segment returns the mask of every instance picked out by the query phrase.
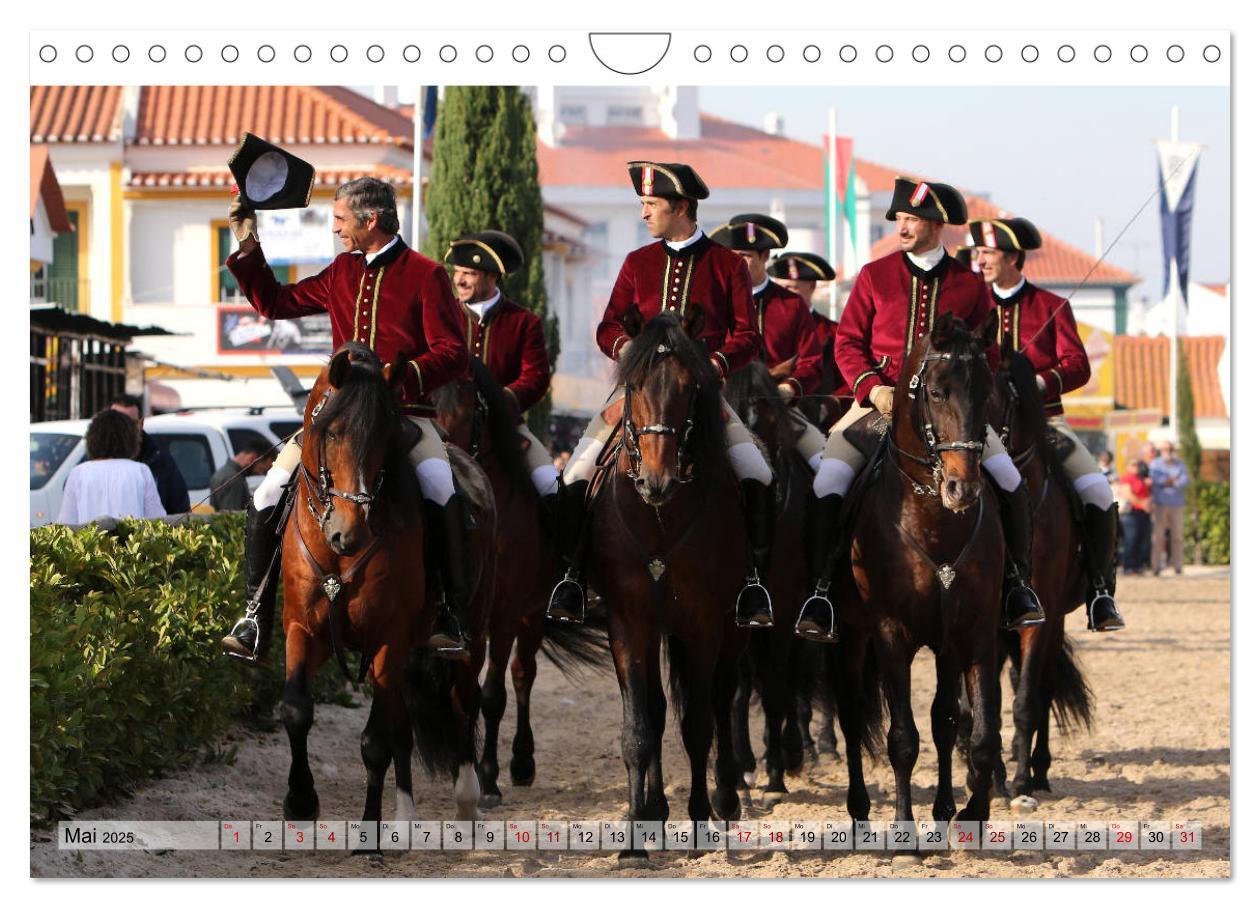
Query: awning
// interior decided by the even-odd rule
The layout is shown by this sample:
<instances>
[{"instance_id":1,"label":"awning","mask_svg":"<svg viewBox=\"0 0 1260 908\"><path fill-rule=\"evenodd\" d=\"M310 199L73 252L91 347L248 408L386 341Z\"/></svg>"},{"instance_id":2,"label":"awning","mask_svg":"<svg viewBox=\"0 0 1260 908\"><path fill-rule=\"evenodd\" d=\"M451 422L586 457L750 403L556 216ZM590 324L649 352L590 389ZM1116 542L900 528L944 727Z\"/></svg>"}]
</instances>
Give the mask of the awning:
<instances>
[{"instance_id":1,"label":"awning","mask_svg":"<svg viewBox=\"0 0 1260 908\"><path fill-rule=\"evenodd\" d=\"M103 321L83 314L68 312L56 305L30 306L31 327L50 333L93 337L116 341L125 342L136 336L174 335L175 333L157 326L140 327Z\"/></svg>"}]
</instances>

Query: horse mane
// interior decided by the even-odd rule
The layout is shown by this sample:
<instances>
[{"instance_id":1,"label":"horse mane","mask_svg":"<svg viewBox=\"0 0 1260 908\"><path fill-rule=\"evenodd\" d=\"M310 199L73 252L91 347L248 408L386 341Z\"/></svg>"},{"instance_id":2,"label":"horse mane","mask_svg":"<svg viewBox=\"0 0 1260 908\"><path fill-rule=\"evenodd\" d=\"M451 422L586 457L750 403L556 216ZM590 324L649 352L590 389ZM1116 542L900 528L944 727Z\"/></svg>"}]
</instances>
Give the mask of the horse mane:
<instances>
[{"instance_id":1,"label":"horse mane","mask_svg":"<svg viewBox=\"0 0 1260 908\"><path fill-rule=\"evenodd\" d=\"M385 382L383 365L372 350L364 345L352 341L344 344L336 353L349 352L349 367L341 383L310 426L311 440L319 439L334 423L341 421L351 456L358 463L362 463L371 451L384 443L386 447L384 464L385 476L379 498L380 510L389 522L401 525L409 523L418 518L419 486L404 443L393 393Z\"/></svg>"},{"instance_id":2,"label":"horse mane","mask_svg":"<svg viewBox=\"0 0 1260 908\"><path fill-rule=\"evenodd\" d=\"M714 470L729 473L731 469L725 449L725 429L722 417L721 389L716 371L703 344L692 339L683 328L682 322L675 313L665 311L648 322L626 347L615 368L617 386L644 387L652 375L660 355L658 347L666 347L698 384L694 423L689 443L694 460L711 476Z\"/></svg>"},{"instance_id":3,"label":"horse mane","mask_svg":"<svg viewBox=\"0 0 1260 908\"><path fill-rule=\"evenodd\" d=\"M1027 356L1011 347L1004 345L998 375L1006 374L1016 389L1017 399L1015 412L1020 432L1028 434L1030 442L1037 446L1038 452L1047 468L1057 463L1058 458L1052 455L1047 440L1049 427L1045 415L1042 394L1037 386L1035 369Z\"/></svg>"},{"instance_id":4,"label":"horse mane","mask_svg":"<svg viewBox=\"0 0 1260 908\"><path fill-rule=\"evenodd\" d=\"M733 373L729 378L723 390L723 395L742 420L754 402L763 403L773 409L776 415L777 432L774 440L777 451L791 450L796 442L796 432L787 406L779 392L777 383L770 374L769 370L763 361L755 360L747 366Z\"/></svg>"},{"instance_id":5,"label":"horse mane","mask_svg":"<svg viewBox=\"0 0 1260 908\"><path fill-rule=\"evenodd\" d=\"M477 356L469 356L470 372L474 385L487 403L487 429L493 451L501 462L510 482L529 497L537 497L537 492L532 481L525 453L521 445L522 439L517 430L516 415L508 401L505 389L491 373L486 365ZM437 391L433 396L440 412L449 414L458 404L457 384L452 382Z\"/></svg>"}]
</instances>

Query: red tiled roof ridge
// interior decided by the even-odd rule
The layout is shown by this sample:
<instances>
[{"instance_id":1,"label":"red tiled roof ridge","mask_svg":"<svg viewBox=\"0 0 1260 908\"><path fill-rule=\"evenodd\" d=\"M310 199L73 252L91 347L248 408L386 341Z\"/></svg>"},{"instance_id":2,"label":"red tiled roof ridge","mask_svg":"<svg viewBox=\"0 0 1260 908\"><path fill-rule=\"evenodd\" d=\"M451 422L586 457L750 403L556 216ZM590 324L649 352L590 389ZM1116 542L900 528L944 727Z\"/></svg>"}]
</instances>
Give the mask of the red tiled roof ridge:
<instances>
[{"instance_id":1,"label":"red tiled roof ridge","mask_svg":"<svg viewBox=\"0 0 1260 908\"><path fill-rule=\"evenodd\" d=\"M121 137L121 120L120 113L123 91L120 86L97 85L91 86L34 86L30 87L29 137L32 143L112 142Z\"/></svg>"},{"instance_id":2,"label":"red tiled roof ridge","mask_svg":"<svg viewBox=\"0 0 1260 908\"><path fill-rule=\"evenodd\" d=\"M226 167L218 168L201 168L178 171L172 170L132 171L127 185L131 188L153 188L190 189L210 187L228 187L234 183L234 178ZM410 186L414 180L411 170L382 164L360 167L316 167L316 185L325 187L338 185L361 176L375 176L397 186Z\"/></svg>"}]
</instances>

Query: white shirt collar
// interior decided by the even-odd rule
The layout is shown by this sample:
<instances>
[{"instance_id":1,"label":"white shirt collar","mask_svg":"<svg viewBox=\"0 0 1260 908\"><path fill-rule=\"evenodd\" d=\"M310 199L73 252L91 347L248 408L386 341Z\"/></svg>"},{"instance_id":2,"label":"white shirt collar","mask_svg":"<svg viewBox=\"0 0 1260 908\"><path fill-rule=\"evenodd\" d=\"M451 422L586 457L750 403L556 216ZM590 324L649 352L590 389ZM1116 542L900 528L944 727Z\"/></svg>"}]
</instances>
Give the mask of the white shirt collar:
<instances>
[{"instance_id":1,"label":"white shirt collar","mask_svg":"<svg viewBox=\"0 0 1260 908\"><path fill-rule=\"evenodd\" d=\"M389 243L379 250L375 252L363 253L365 258L365 262L370 265L375 259L393 247L400 239L396 233Z\"/></svg>"},{"instance_id":2,"label":"white shirt collar","mask_svg":"<svg viewBox=\"0 0 1260 908\"><path fill-rule=\"evenodd\" d=\"M703 236L703 231L698 225L696 230L688 239L681 241L666 241L666 245L675 251L679 251L696 242Z\"/></svg>"},{"instance_id":3,"label":"white shirt collar","mask_svg":"<svg viewBox=\"0 0 1260 908\"><path fill-rule=\"evenodd\" d=\"M926 254L920 255L910 252L906 253L912 263L917 267L925 271L929 271L937 265L945 257L945 250L943 245L940 245Z\"/></svg>"},{"instance_id":4,"label":"white shirt collar","mask_svg":"<svg viewBox=\"0 0 1260 908\"><path fill-rule=\"evenodd\" d=\"M768 275L761 283L752 289L753 296L755 296L763 291L768 286L770 279Z\"/></svg>"},{"instance_id":5,"label":"white shirt collar","mask_svg":"<svg viewBox=\"0 0 1260 908\"><path fill-rule=\"evenodd\" d=\"M999 299L1009 299L1014 296L1024 287L1026 280L1022 275L1019 282L1012 287L1003 289L998 287L995 282L992 286L993 292Z\"/></svg>"},{"instance_id":6,"label":"white shirt collar","mask_svg":"<svg viewBox=\"0 0 1260 908\"><path fill-rule=\"evenodd\" d=\"M491 309L498 303L501 298L501 291L496 289L495 294L490 298L486 300L474 303L467 304L469 308L477 314L479 321L484 322L486 316Z\"/></svg>"}]
</instances>

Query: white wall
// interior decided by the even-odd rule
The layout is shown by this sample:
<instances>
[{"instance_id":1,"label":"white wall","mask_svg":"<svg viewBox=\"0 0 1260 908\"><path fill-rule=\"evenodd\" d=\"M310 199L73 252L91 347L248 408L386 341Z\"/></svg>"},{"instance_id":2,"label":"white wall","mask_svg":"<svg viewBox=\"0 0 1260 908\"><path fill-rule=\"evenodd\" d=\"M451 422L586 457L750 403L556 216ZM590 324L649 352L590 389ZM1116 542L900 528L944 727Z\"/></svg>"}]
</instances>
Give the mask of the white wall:
<instances>
[{"instance_id":1,"label":"white wall","mask_svg":"<svg viewBox=\"0 0 1260 908\"><path fill-rule=\"evenodd\" d=\"M56 235L52 229L42 195L37 201L35 214L31 219L33 230L30 236L30 259L35 262L40 262L47 266L53 260L53 241Z\"/></svg>"}]
</instances>

